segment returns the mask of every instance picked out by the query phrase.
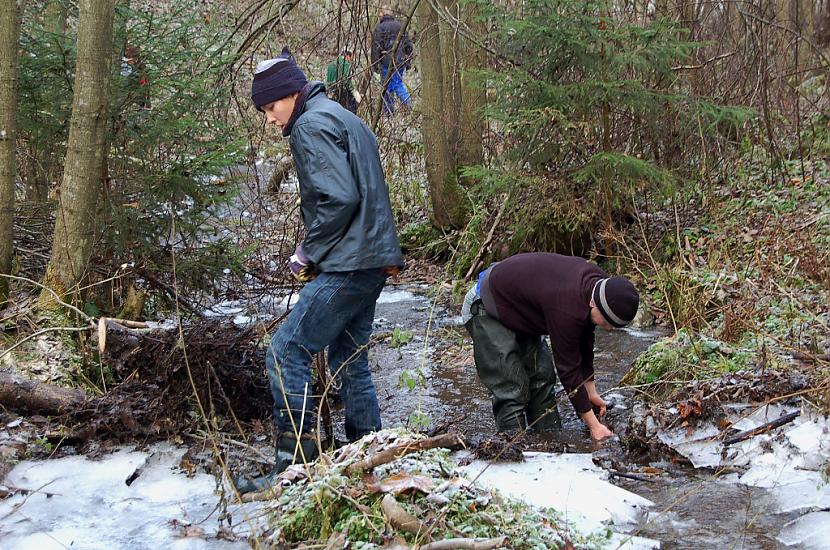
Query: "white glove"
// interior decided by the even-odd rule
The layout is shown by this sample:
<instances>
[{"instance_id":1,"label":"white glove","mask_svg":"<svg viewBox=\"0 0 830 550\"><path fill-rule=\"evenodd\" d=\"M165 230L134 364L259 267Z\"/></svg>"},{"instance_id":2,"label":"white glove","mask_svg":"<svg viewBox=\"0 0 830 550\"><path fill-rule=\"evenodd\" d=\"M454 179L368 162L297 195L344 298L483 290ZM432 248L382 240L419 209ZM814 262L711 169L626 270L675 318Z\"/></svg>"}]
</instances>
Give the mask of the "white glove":
<instances>
[{"instance_id":1,"label":"white glove","mask_svg":"<svg viewBox=\"0 0 830 550\"><path fill-rule=\"evenodd\" d=\"M352 90L352 95L355 100L358 104L362 101L362 97L360 93L355 89Z\"/></svg>"}]
</instances>

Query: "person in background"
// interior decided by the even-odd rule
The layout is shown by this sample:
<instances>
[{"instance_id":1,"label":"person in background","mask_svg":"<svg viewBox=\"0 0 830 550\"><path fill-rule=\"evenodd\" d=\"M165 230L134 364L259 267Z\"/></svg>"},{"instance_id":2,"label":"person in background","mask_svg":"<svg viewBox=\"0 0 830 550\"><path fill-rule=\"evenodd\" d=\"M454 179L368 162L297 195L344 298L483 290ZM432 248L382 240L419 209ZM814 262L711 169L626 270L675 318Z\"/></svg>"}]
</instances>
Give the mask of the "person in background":
<instances>
[{"instance_id":1,"label":"person in background","mask_svg":"<svg viewBox=\"0 0 830 550\"><path fill-rule=\"evenodd\" d=\"M410 68L414 50L412 41L408 34L402 31L402 24L389 13L382 10L379 21L374 30L371 51L371 60L374 70L380 73L384 88L384 113L390 117L395 111L395 96L407 110L411 107L411 99L403 80L404 72Z\"/></svg>"},{"instance_id":2,"label":"person in background","mask_svg":"<svg viewBox=\"0 0 830 550\"><path fill-rule=\"evenodd\" d=\"M573 406L594 439L599 440L612 436L611 430L599 421L606 413L606 404L596 389L593 364L595 326L610 330L626 326L634 319L639 305L639 294L633 284L623 277L611 277L599 267L583 258L549 253L528 253L512 256L491 266L480 275L465 297L461 318L473 339L475 364L480 378L492 393L493 412L499 431L519 431L531 427L541 430L554 430L561 426L555 398L556 372ZM553 351L554 364L543 338L544 334L549 336Z\"/></svg>"},{"instance_id":3,"label":"person in background","mask_svg":"<svg viewBox=\"0 0 830 550\"><path fill-rule=\"evenodd\" d=\"M344 48L341 54L327 67L326 82L327 88L329 95L344 107L353 113L356 113L358 105L361 99L359 93L354 89L352 80L353 72L353 52Z\"/></svg>"},{"instance_id":4,"label":"person in background","mask_svg":"<svg viewBox=\"0 0 830 550\"><path fill-rule=\"evenodd\" d=\"M288 140L299 182L301 218L307 234L289 260L290 271L304 286L295 305L271 339L266 355L266 368L274 401L274 418L277 430L276 466L270 473L254 479L236 478L237 490L242 493L266 489L277 474L293 463L311 461L318 455L315 396L311 394L311 362L315 354L328 347L328 361L345 406L345 434L350 442L381 428L379 405L368 363L368 348L377 300L389 276L395 275L404 265L376 139L364 121L326 96L323 82L309 82L286 48L279 57L259 63L251 86L254 106L265 115L266 123L277 125Z\"/></svg>"}]
</instances>

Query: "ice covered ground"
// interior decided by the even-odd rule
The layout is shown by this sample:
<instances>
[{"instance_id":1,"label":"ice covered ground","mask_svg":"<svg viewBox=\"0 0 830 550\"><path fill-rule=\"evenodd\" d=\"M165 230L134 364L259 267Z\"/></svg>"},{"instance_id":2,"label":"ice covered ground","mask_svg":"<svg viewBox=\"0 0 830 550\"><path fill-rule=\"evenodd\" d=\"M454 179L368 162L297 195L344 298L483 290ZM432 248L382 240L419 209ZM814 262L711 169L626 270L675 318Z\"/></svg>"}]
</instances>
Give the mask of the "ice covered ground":
<instances>
[{"instance_id":1,"label":"ice covered ground","mask_svg":"<svg viewBox=\"0 0 830 550\"><path fill-rule=\"evenodd\" d=\"M54 460L21 462L8 475L4 483L7 487L28 489L30 494L17 494L0 502L0 546L6 550L63 550L68 548L90 550L142 549L201 550L250 548L245 538L253 522L259 521L261 506L255 503L229 505L226 513L229 520L221 521L220 498L215 494L216 479L205 473L197 473L190 477L178 467L186 448L161 443L144 452L121 449L98 460L90 460L82 456L72 456ZM232 533L238 537L236 541L223 540Z\"/></svg>"},{"instance_id":2,"label":"ice covered ground","mask_svg":"<svg viewBox=\"0 0 830 550\"><path fill-rule=\"evenodd\" d=\"M178 467L185 449L166 443L141 451L121 449L98 460L75 456L46 461L29 461L18 464L6 478L6 486L29 489L31 494L17 494L0 502L0 545L5 550L45 550L79 548L87 550L139 549L204 550L249 548L246 537L265 517L262 503L230 504L224 509L216 492L217 486L214 476L199 472L190 477ZM479 482L538 506L556 506L583 532L591 532L609 525L616 530L638 524L649 501L607 483L604 472L591 463L590 455L580 454L560 455L529 453L524 464L492 464L479 478ZM660 543L637 538L630 539L617 535L609 548L656 548ZM484 468L484 462L474 462L466 467L467 474L474 478Z\"/></svg>"},{"instance_id":3,"label":"ice covered ground","mask_svg":"<svg viewBox=\"0 0 830 550\"><path fill-rule=\"evenodd\" d=\"M523 500L537 507L550 507L559 511L584 532L594 532L611 528L614 532L609 548L633 550L660 548L660 542L640 537L623 534L635 530L648 518L648 508L654 505L651 501L609 483L607 472L593 464L591 454L561 454L526 452L524 463L489 463L477 460L465 467L465 474L485 486L498 489L502 494Z\"/></svg>"},{"instance_id":4,"label":"ice covered ground","mask_svg":"<svg viewBox=\"0 0 830 550\"><path fill-rule=\"evenodd\" d=\"M661 441L689 459L697 468L725 469L736 472L721 476L719 481L763 488L775 496L776 512L801 514L782 529L777 538L783 545L814 549L830 549L830 482L822 472L830 462L830 419L805 409L792 423L731 445L714 438L721 431L713 425L704 425L691 432L686 426L657 433ZM735 408L728 417L736 430L750 430L787 414L797 412L798 408L773 404L757 408Z\"/></svg>"}]
</instances>

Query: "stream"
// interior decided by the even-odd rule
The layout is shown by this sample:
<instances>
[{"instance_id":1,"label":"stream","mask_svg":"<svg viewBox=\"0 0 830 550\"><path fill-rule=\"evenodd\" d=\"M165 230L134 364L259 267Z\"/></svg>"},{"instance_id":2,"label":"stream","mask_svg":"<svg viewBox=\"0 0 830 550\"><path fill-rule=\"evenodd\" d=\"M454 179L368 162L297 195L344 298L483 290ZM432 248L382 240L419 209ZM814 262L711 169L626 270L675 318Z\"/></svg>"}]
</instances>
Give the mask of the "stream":
<instances>
[{"instance_id":1,"label":"stream","mask_svg":"<svg viewBox=\"0 0 830 550\"><path fill-rule=\"evenodd\" d=\"M612 465L621 471L662 471L662 475L644 476L648 481L613 476L614 483L655 503L633 534L661 541L662 548L691 549L709 548L768 549L788 547L811 548L830 548L830 537L791 537L794 546L785 546L778 538L787 524L798 516L795 512L776 513L775 498L767 489L743 485L721 479L711 470L683 467L660 460L649 462L626 451L617 438L599 445L593 441L566 399L560 395L559 408L563 423L562 432L552 436L529 436L528 441L535 450L553 452L594 453L595 462ZM447 424L469 437L490 435L495 431L488 392L476 375L469 338L456 312L437 307L424 295L426 288L411 288L385 292L376 310L377 331L403 329L413 332L412 341L398 348L380 344L373 349L372 364L385 426L405 423L413 411L419 410L434 424ZM617 389L617 385L638 355L666 333L662 330L628 328L615 331L597 329L595 359L597 387L614 406L608 410L608 423L616 433L621 433L631 413L631 391ZM423 385L412 391L402 390L399 381L402 372L415 368L423 370ZM467 342L466 352L446 359L439 350L457 350L459 338Z\"/></svg>"},{"instance_id":2,"label":"stream","mask_svg":"<svg viewBox=\"0 0 830 550\"><path fill-rule=\"evenodd\" d=\"M559 406L563 421L563 431L552 435L527 434L524 441L529 450L543 452L526 454L526 462L489 465L489 484L534 503L575 513L578 499L582 514L593 509L605 514L596 525L606 525L617 533L608 548L729 549L830 548L829 489L812 482L812 511L791 505L784 513L779 498L771 489L748 486L712 473L711 469L696 469L630 454L616 438L596 445L564 396ZM184 475L180 466L186 447L169 441L150 447L125 447L104 457L69 456L51 461L23 461L6 478L14 486L32 488L33 494L18 494L0 501L0 547L12 550L158 548L205 550L247 548L246 534L262 513L262 503L234 504L224 514L216 493L216 478L205 471ZM476 375L470 340L457 312L436 304L429 294L436 288L423 285L389 285L378 300L370 361L385 427L413 424L424 429L459 430L470 440L492 435L495 430L488 393ZM617 433L623 433L634 404L629 391L616 386L637 356L665 333L659 329L627 329L610 332L597 329L595 365L598 388L609 402L608 424ZM214 308L239 324L252 321L233 303ZM333 409L335 435L342 439L342 412L336 404ZM222 524L232 520L233 537L225 537ZM262 441L262 452L271 452L270 442Z\"/></svg>"}]
</instances>

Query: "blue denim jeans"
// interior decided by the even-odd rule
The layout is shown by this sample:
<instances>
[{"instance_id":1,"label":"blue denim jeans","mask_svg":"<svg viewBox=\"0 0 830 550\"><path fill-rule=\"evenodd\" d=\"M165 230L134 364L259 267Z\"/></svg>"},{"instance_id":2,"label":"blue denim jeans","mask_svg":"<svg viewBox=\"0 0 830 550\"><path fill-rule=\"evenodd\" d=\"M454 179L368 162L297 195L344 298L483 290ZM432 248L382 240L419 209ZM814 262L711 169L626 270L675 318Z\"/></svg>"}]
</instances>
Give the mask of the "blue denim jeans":
<instances>
[{"instance_id":1,"label":"blue denim jeans","mask_svg":"<svg viewBox=\"0 0 830 550\"><path fill-rule=\"evenodd\" d=\"M322 273L301 290L298 301L272 338L266 354L266 367L274 400L274 418L279 432L310 433L316 426L316 400L311 391L311 363L314 355L328 346L328 362L333 375L341 385L341 394L345 407L345 433L350 442L382 427L377 397L368 364L368 346L373 324L376 301L388 276L378 269L339 273Z\"/></svg>"},{"instance_id":2,"label":"blue denim jeans","mask_svg":"<svg viewBox=\"0 0 830 550\"><path fill-rule=\"evenodd\" d=\"M395 95L405 107L411 107L411 98L402 80L404 69L400 68L394 71L384 91L383 99L384 101L384 112L387 116L393 114L395 110ZM388 71L388 67L383 67L381 72L382 76L382 82L386 82Z\"/></svg>"}]
</instances>

